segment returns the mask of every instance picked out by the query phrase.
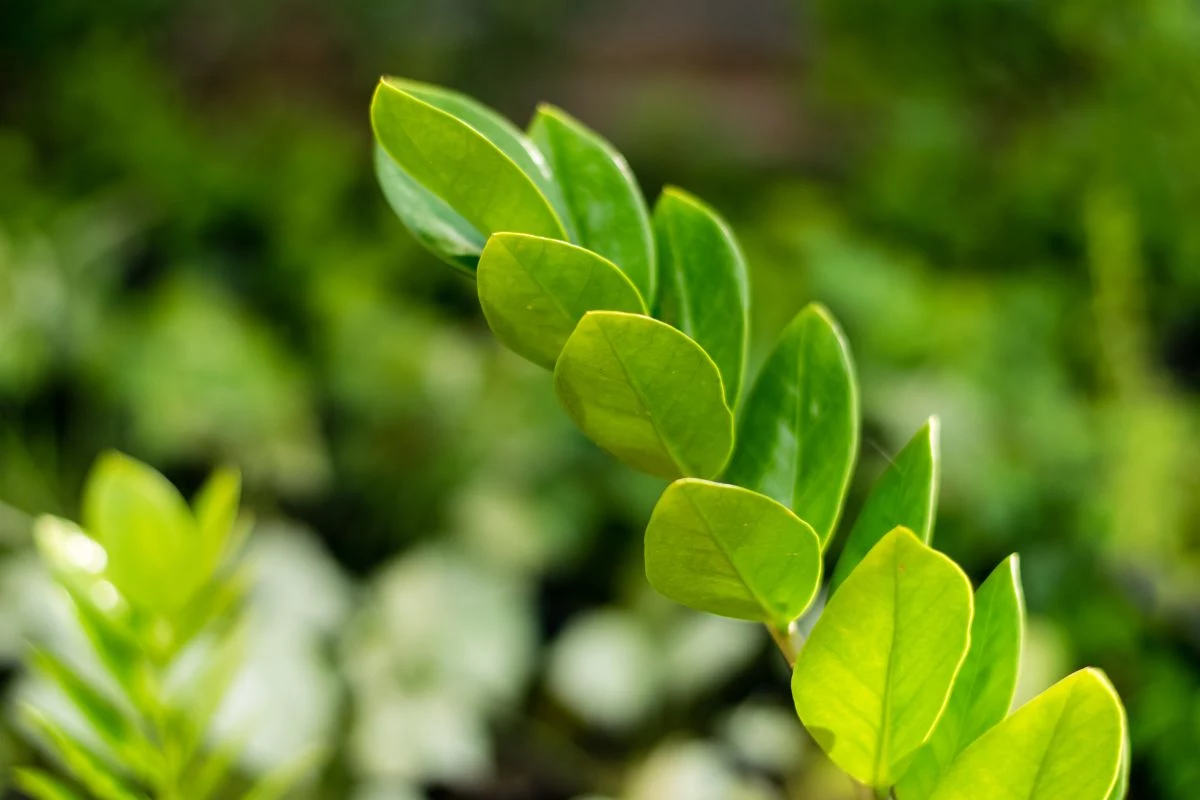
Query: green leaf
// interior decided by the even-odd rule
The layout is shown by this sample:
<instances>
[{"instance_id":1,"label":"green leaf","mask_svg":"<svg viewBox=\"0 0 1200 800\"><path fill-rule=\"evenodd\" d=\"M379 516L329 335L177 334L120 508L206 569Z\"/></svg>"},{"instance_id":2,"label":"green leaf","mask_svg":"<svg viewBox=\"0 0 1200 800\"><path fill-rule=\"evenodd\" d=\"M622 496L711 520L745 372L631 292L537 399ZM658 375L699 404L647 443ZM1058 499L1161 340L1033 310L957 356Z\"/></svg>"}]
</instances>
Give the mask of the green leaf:
<instances>
[{"instance_id":1,"label":"green leaf","mask_svg":"<svg viewBox=\"0 0 1200 800\"><path fill-rule=\"evenodd\" d=\"M1024 627L1024 606L1020 581L1018 557L1014 554L999 565L976 592L970 649L957 678L945 710L929 742L923 747L897 787L897 796L903 800L921 800L928 797L941 775L965 748L1006 717L1012 704L1017 682Z\"/></svg>"},{"instance_id":2,"label":"green leaf","mask_svg":"<svg viewBox=\"0 0 1200 800\"><path fill-rule=\"evenodd\" d=\"M45 746L53 755L89 793L99 800L145 800L143 796L129 787L97 756L91 752L38 709L27 705L22 708L23 717Z\"/></svg>"},{"instance_id":3,"label":"green leaf","mask_svg":"<svg viewBox=\"0 0 1200 800\"><path fill-rule=\"evenodd\" d=\"M511 350L536 363L552 369L564 345L585 313L594 310L626 311L645 315L647 310L633 283L613 263L590 251L565 242L522 234L500 233L492 236L483 252L477 274L479 296L485 317L499 340Z\"/></svg>"},{"instance_id":4,"label":"green leaf","mask_svg":"<svg viewBox=\"0 0 1200 800\"><path fill-rule=\"evenodd\" d=\"M856 780L879 789L893 785L935 726L967 650L972 614L971 583L953 561L923 544L909 530L898 527L877 544L828 603L798 657L791 683L799 718L832 760Z\"/></svg>"},{"instance_id":5,"label":"green leaf","mask_svg":"<svg viewBox=\"0 0 1200 800\"><path fill-rule=\"evenodd\" d=\"M632 468L665 478L691 477L712 478L721 472L733 446L733 417L725 402L720 373L703 349L693 340L665 323L640 315L608 311L587 313L564 346L555 370L555 388L561 402L578 427L596 443Z\"/></svg>"},{"instance_id":6,"label":"green leaf","mask_svg":"<svg viewBox=\"0 0 1200 800\"><path fill-rule=\"evenodd\" d=\"M131 700L140 710L145 711L147 689L142 666L143 653L132 633L117 620L98 607L82 588L63 584L71 599L76 619L98 658Z\"/></svg>"},{"instance_id":7,"label":"green leaf","mask_svg":"<svg viewBox=\"0 0 1200 800\"><path fill-rule=\"evenodd\" d=\"M206 581L216 572L227 552L236 527L241 489L241 475L237 469L226 467L215 470L193 500L194 516L199 537L199 548L203 574Z\"/></svg>"},{"instance_id":8,"label":"green leaf","mask_svg":"<svg viewBox=\"0 0 1200 800\"><path fill-rule=\"evenodd\" d=\"M667 187L653 210L660 279L661 318L691 337L712 356L723 377L728 405L736 408L744 373L748 338L749 289L745 262L731 229L713 209L680 189Z\"/></svg>"},{"instance_id":9,"label":"green leaf","mask_svg":"<svg viewBox=\"0 0 1200 800\"><path fill-rule=\"evenodd\" d=\"M49 774L41 770L29 768L18 768L13 771L15 787L32 800L83 800L80 796L72 789Z\"/></svg>"},{"instance_id":10,"label":"green leaf","mask_svg":"<svg viewBox=\"0 0 1200 800\"><path fill-rule=\"evenodd\" d=\"M939 485L938 419L932 416L897 456L876 482L856 520L830 581L829 592L834 593L862 559L881 538L896 527L903 526L915 532L924 543L929 544L931 540Z\"/></svg>"},{"instance_id":11,"label":"green leaf","mask_svg":"<svg viewBox=\"0 0 1200 800\"><path fill-rule=\"evenodd\" d=\"M662 594L689 607L719 615L785 627L810 605L820 585L821 557L819 538L809 525L773 499L741 487L694 479L682 479L670 485L657 503L646 532L645 557L647 580Z\"/></svg>"},{"instance_id":12,"label":"green leaf","mask_svg":"<svg viewBox=\"0 0 1200 800\"><path fill-rule=\"evenodd\" d=\"M607 141L560 109L547 105L541 105L529 129L530 137L547 158L563 192L567 208L574 221L580 244L613 262L627 275L648 303L653 303L657 286L656 252L649 214L637 182L623 156Z\"/></svg>"},{"instance_id":13,"label":"green leaf","mask_svg":"<svg viewBox=\"0 0 1200 800\"><path fill-rule=\"evenodd\" d=\"M161 771L161 766L153 760L147 750L144 733L128 718L123 710L57 657L37 647L31 649L31 662L38 671L59 688L99 738L120 759L121 763L142 779L153 780Z\"/></svg>"},{"instance_id":14,"label":"green leaf","mask_svg":"<svg viewBox=\"0 0 1200 800\"><path fill-rule=\"evenodd\" d=\"M465 121L460 117L465 107L478 108L477 104L459 96L458 102L453 102L454 93L388 77L379 83L370 109L375 137L398 167L440 199L484 235L504 230L564 239L569 235L546 192L556 190L540 155L515 128L508 130L507 122L484 128L480 118Z\"/></svg>"},{"instance_id":15,"label":"green leaf","mask_svg":"<svg viewBox=\"0 0 1200 800\"><path fill-rule=\"evenodd\" d=\"M933 800L1106 800L1120 783L1125 739L1125 721L1119 697L1102 672L1086 668L1060 681L982 736L958 757L928 798Z\"/></svg>"},{"instance_id":16,"label":"green leaf","mask_svg":"<svg viewBox=\"0 0 1200 800\"><path fill-rule=\"evenodd\" d=\"M390 206L417 241L436 256L467 275L473 275L486 239L481 232L443 201L402 170L380 144L375 145L375 163L376 175L384 195Z\"/></svg>"},{"instance_id":17,"label":"green leaf","mask_svg":"<svg viewBox=\"0 0 1200 800\"><path fill-rule=\"evenodd\" d=\"M1125 709L1121 704L1121 721L1123 729L1123 735L1118 778L1106 800L1124 800L1128 793L1130 779L1131 761L1131 745L1130 734Z\"/></svg>"},{"instance_id":18,"label":"green leaf","mask_svg":"<svg viewBox=\"0 0 1200 800\"><path fill-rule=\"evenodd\" d=\"M176 609L187 601L206 577L203 562L197 558L200 552L200 539L190 510L179 492L159 473L148 466L121 454L110 452L100 457L89 478L84 499L84 527L97 538L108 553L107 574L126 598L142 608L163 613Z\"/></svg>"},{"instance_id":19,"label":"green leaf","mask_svg":"<svg viewBox=\"0 0 1200 800\"><path fill-rule=\"evenodd\" d=\"M786 505L815 529L825 547L835 530L859 448L859 397L849 348L840 329L824 307L813 303L801 311L784 331L755 382L742 409L736 448L725 477L726 481L763 493Z\"/></svg>"},{"instance_id":20,"label":"green leaf","mask_svg":"<svg viewBox=\"0 0 1200 800\"><path fill-rule=\"evenodd\" d=\"M321 748L313 748L303 752L299 756L260 778L244 796L242 800L277 800L297 785L318 766L325 754Z\"/></svg>"}]
</instances>

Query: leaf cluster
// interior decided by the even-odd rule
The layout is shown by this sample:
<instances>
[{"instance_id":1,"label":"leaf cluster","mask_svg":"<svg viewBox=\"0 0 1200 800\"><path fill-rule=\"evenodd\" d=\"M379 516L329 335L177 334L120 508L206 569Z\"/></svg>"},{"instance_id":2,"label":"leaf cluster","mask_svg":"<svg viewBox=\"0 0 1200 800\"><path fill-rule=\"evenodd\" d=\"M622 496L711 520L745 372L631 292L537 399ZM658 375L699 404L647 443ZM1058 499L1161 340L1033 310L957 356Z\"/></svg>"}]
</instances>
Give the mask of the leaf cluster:
<instances>
[{"instance_id":1,"label":"leaf cluster","mask_svg":"<svg viewBox=\"0 0 1200 800\"><path fill-rule=\"evenodd\" d=\"M745 389L749 298L746 263L732 230L714 209L682 190L667 187L650 211L625 161L611 144L557 108L540 107L526 133L461 93L385 77L372 102L379 181L402 223L435 255L476 280L487 323L506 347L553 372L555 391L568 415L593 442L633 469L671 481L653 511L645 538L646 577L665 596L702 611L767 624L793 668L792 690L799 718L829 757L856 781L901 799L1106 800L1125 796L1129 755L1123 707L1103 673L1087 668L1065 679L1012 715L1024 617L1016 555L1006 561L976 590L955 562L931 547L939 481L938 423L931 417L880 476L851 527L825 591L827 602L803 646L795 647L795 624L820 595L825 555L835 535L860 445L859 399L851 351L836 321L821 305L808 305L786 327L756 378Z\"/></svg>"}]
</instances>

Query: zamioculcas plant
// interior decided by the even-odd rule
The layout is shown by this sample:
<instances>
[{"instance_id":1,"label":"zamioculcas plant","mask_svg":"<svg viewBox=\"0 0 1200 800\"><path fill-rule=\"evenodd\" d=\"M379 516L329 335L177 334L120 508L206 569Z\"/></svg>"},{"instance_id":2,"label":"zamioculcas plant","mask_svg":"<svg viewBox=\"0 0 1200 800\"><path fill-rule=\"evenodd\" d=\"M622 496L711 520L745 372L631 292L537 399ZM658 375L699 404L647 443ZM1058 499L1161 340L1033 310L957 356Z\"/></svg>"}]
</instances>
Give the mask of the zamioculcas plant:
<instances>
[{"instance_id":1,"label":"zamioculcas plant","mask_svg":"<svg viewBox=\"0 0 1200 800\"><path fill-rule=\"evenodd\" d=\"M801 645L794 626L821 591L823 554L835 534L859 445L859 397L849 348L830 312L815 304L798 312L748 389L745 379L749 301L746 267L735 236L715 210L680 189L667 188L649 213L625 160L608 142L557 108L540 107L527 133L460 93L388 77L377 88L371 108L378 178L394 211L425 248L476 281L483 313L498 339L511 350L553 371L555 390L569 416L592 441L635 470L671 480L649 520L645 541L646 577L663 595L699 610L766 624L793 668L792 690L799 718L833 762L874 794L911 800L1115 800L1125 795L1129 756L1123 707L1105 675L1091 668L1075 673L1010 715L1022 642L1023 612L1017 558L1011 556L976 591L956 563L930 546L939 484L937 419L923 426L878 480L853 525L828 582L826 606Z\"/></svg>"},{"instance_id":2,"label":"zamioculcas plant","mask_svg":"<svg viewBox=\"0 0 1200 800\"><path fill-rule=\"evenodd\" d=\"M22 768L15 773L16 786L35 800L70 800L87 796L103 800L204 800L237 796L259 800L279 797L299 768L268 776L245 792L229 777L238 749L226 745L211 752L206 746L207 726L241 663L244 633L239 621L248 582L235 557L249 526L238 521L240 478L236 470L217 470L189 504L159 472L126 456L110 452L99 459L88 480L83 505L83 527L55 517L40 517L35 526L36 545L54 580L68 598L85 647L82 652L57 653L34 643L29 661L33 672L57 691L61 701L44 708L32 702L22 705L21 718L30 736L70 783L42 769Z\"/></svg>"}]
</instances>

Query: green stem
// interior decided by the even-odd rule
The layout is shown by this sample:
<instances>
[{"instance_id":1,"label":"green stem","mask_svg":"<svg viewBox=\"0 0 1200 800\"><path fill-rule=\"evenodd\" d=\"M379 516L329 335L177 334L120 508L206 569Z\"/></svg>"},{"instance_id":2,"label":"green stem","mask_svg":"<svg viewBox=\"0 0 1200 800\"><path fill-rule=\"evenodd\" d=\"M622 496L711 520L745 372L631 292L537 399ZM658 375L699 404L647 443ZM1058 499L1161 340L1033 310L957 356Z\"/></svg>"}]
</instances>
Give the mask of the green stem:
<instances>
[{"instance_id":1,"label":"green stem","mask_svg":"<svg viewBox=\"0 0 1200 800\"><path fill-rule=\"evenodd\" d=\"M790 625L782 627L772 623L766 623L766 626L772 637L775 643L783 655L789 667L794 668L797 656L797 651L792 638L791 629Z\"/></svg>"}]
</instances>

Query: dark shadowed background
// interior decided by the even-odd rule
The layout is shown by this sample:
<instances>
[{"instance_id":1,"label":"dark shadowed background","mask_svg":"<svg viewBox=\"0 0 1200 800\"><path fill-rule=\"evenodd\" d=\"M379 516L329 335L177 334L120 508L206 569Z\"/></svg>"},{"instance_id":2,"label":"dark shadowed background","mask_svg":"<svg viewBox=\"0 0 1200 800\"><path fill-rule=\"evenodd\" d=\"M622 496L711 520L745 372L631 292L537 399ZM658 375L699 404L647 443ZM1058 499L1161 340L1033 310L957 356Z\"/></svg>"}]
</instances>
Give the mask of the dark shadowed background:
<instances>
[{"instance_id":1,"label":"dark shadowed background","mask_svg":"<svg viewBox=\"0 0 1200 800\"><path fill-rule=\"evenodd\" d=\"M1133 724L1133 798L1194 799L1200 791L1200 12L1190 0L807 0L342 0L0 0L0 657L6 694L21 694L23 640L59 625L27 538L33 513L75 515L80 484L96 453L114 446L153 463L190 491L216 462L241 465L258 525L250 546L257 573L251 658L218 719L218 737L247 737L242 771L251 776L316 743L329 755L306 797L374 800L624 797L633 800L837 800L852 789L807 740L791 709L785 667L759 627L690 613L652 594L641 574L641 528L660 485L621 469L572 431L543 373L500 350L486 330L471 285L418 248L384 204L373 177L367 107L377 76L388 72L465 90L524 125L539 100L555 102L604 134L626 154L651 201L668 181L705 197L733 222L752 263L756 357L803 303L819 298L844 322L860 369L867 427L850 517L876 473L930 412L943 417L944 485L935 541L979 579L1012 550L1021 552L1031 621L1020 696L1027 697L1085 662L1106 669L1126 700ZM0 766L36 758L9 726L0 733Z\"/></svg>"}]
</instances>

